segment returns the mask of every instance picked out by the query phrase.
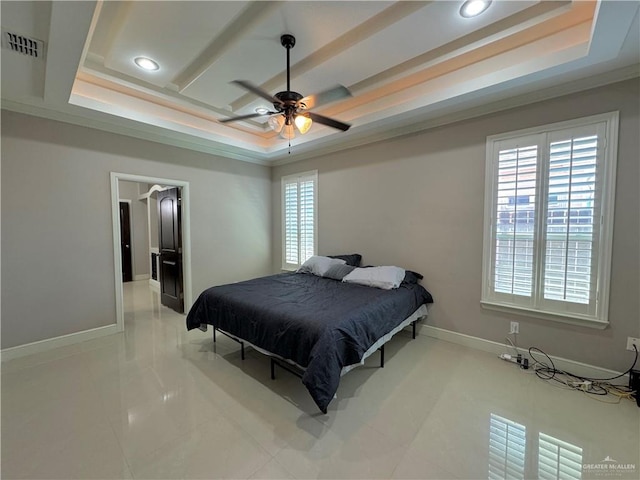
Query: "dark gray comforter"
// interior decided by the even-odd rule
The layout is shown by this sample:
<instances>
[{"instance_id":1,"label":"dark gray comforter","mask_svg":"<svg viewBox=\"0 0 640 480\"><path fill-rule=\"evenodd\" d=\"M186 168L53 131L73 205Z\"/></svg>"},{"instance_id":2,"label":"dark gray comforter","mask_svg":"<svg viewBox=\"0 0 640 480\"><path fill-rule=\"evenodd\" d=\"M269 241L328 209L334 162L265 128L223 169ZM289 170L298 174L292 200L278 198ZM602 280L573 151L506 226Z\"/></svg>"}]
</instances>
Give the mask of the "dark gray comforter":
<instances>
[{"instance_id":1,"label":"dark gray comforter","mask_svg":"<svg viewBox=\"0 0 640 480\"><path fill-rule=\"evenodd\" d=\"M241 282L209 288L199 296L187 316L187 329L191 330L203 324L211 325L270 352L291 360L305 368L302 380L319 408L325 412L338 387L342 367L360 362L364 354L379 338L388 333L422 305L433 301L431 296L421 285L404 283L398 289L387 290L347 283L308 274L284 273Z\"/></svg>"}]
</instances>

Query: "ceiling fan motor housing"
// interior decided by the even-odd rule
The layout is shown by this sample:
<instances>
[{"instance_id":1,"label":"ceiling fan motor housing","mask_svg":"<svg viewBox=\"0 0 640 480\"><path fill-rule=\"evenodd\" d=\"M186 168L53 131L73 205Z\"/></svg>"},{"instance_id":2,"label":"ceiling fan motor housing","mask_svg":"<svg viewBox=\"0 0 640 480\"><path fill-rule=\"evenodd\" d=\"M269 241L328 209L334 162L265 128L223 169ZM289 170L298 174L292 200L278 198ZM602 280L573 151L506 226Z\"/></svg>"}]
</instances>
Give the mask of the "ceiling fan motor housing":
<instances>
[{"instance_id":1,"label":"ceiling fan motor housing","mask_svg":"<svg viewBox=\"0 0 640 480\"><path fill-rule=\"evenodd\" d=\"M276 98L282 101L282 103L275 103L273 104L276 111L282 113L286 119L286 124L291 124L299 108L307 108L304 104L298 102L304 97L297 92L289 91L282 91L284 92L279 92L274 95Z\"/></svg>"},{"instance_id":2,"label":"ceiling fan motor housing","mask_svg":"<svg viewBox=\"0 0 640 480\"><path fill-rule=\"evenodd\" d=\"M295 45L295 37L289 34L285 34L281 36L281 45L286 48L289 49L294 47Z\"/></svg>"},{"instance_id":3,"label":"ceiling fan motor housing","mask_svg":"<svg viewBox=\"0 0 640 480\"><path fill-rule=\"evenodd\" d=\"M278 108L278 107L282 108L284 106L292 106L297 105L299 101L304 97L297 92L291 91L282 91L273 95L283 103L274 103L274 107Z\"/></svg>"}]
</instances>

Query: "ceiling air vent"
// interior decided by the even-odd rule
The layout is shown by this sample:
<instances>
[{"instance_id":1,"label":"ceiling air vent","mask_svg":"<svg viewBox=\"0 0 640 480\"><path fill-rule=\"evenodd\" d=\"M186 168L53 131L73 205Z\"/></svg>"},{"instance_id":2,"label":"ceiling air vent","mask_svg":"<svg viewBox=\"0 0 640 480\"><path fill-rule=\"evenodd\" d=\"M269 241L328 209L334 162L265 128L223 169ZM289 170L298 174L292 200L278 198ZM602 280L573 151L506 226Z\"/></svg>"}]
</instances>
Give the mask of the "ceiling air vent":
<instances>
[{"instance_id":1,"label":"ceiling air vent","mask_svg":"<svg viewBox=\"0 0 640 480\"><path fill-rule=\"evenodd\" d=\"M42 41L4 30L2 30L2 48L6 49L28 56L39 59L44 58L44 44Z\"/></svg>"}]
</instances>

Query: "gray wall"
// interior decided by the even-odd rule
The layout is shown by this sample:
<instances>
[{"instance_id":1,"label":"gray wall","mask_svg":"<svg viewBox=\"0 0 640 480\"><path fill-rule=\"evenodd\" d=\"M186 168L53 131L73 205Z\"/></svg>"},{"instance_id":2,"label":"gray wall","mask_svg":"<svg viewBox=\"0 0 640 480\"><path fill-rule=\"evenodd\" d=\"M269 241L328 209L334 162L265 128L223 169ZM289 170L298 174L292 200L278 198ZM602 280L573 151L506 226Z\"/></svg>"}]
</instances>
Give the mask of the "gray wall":
<instances>
[{"instance_id":1,"label":"gray wall","mask_svg":"<svg viewBox=\"0 0 640 480\"><path fill-rule=\"evenodd\" d=\"M150 275L150 260L147 210L147 201L138 199L139 194L146 191L146 184L119 180L119 196L121 200L131 200L131 210L130 210L132 229L131 236L133 259L133 277L140 275Z\"/></svg>"},{"instance_id":2,"label":"gray wall","mask_svg":"<svg viewBox=\"0 0 640 480\"><path fill-rule=\"evenodd\" d=\"M519 343L524 346L535 345L554 355L618 370L626 370L634 357L625 350L627 336L640 337L640 276L639 117L639 80L635 79L434 129L422 133L275 168L272 173L273 268L276 272L281 266L281 176L316 169L319 173L319 254L362 253L365 264L395 264L424 273L424 285L433 293L435 300L427 324L449 330L499 342L503 341L511 320L520 321ZM486 136L613 110L620 110L619 150L610 306L610 328L602 330L571 326L522 316L514 316L481 309L480 303L482 269L484 181Z\"/></svg>"},{"instance_id":3,"label":"gray wall","mask_svg":"<svg viewBox=\"0 0 640 480\"><path fill-rule=\"evenodd\" d=\"M206 287L267 274L271 269L271 230L270 173L268 168L54 121L2 111L2 200L2 280L2 349L114 323L116 319L110 189L110 171L189 181L191 190L191 231L193 295L197 295Z\"/></svg>"}]
</instances>

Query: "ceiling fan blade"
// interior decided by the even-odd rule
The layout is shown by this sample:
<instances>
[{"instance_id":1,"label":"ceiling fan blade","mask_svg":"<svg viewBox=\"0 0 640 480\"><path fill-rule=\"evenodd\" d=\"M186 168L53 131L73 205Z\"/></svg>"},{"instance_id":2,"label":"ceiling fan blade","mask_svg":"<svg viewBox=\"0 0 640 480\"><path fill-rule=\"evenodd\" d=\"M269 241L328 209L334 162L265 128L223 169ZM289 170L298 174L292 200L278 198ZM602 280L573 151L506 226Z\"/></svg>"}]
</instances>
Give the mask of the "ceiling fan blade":
<instances>
[{"instance_id":1,"label":"ceiling fan blade","mask_svg":"<svg viewBox=\"0 0 640 480\"><path fill-rule=\"evenodd\" d=\"M218 120L220 124L221 123L226 123L236 121L253 118L261 116L274 114L278 112L267 112L265 113L254 113L240 116L232 117L227 118Z\"/></svg>"},{"instance_id":2,"label":"ceiling fan blade","mask_svg":"<svg viewBox=\"0 0 640 480\"><path fill-rule=\"evenodd\" d=\"M230 83L236 84L245 89L267 100L268 100L272 103L278 104L282 104L283 102L277 98L271 95L267 92L263 90L259 87L255 85L250 82L243 80L235 80Z\"/></svg>"},{"instance_id":3,"label":"ceiling fan blade","mask_svg":"<svg viewBox=\"0 0 640 480\"><path fill-rule=\"evenodd\" d=\"M352 96L351 92L345 87L341 85L337 85L337 86L314 95L307 96L300 100L298 104L305 104L306 108L309 109L338 100Z\"/></svg>"},{"instance_id":4,"label":"ceiling fan blade","mask_svg":"<svg viewBox=\"0 0 640 480\"><path fill-rule=\"evenodd\" d=\"M348 131L351 125L336 120L313 112L304 112L304 115L309 117L315 122L338 129L344 131Z\"/></svg>"}]
</instances>

